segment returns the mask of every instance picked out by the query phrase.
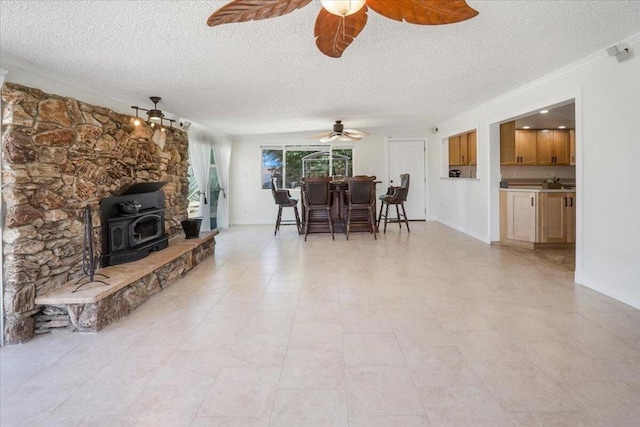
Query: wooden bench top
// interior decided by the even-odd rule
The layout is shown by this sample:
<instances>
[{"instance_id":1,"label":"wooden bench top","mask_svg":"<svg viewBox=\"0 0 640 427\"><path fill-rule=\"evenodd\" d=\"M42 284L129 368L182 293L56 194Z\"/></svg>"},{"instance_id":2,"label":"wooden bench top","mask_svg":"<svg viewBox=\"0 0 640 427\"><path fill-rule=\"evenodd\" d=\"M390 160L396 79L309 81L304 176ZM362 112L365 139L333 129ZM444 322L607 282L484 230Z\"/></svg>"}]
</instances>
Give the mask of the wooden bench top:
<instances>
[{"instance_id":1,"label":"wooden bench top","mask_svg":"<svg viewBox=\"0 0 640 427\"><path fill-rule=\"evenodd\" d=\"M94 279L108 283L108 285L98 282L87 283L76 292L72 292L81 283L87 282L88 278L84 278L78 283L77 279L66 283L61 287L36 297L35 304L40 305L85 304L94 303L137 281L206 242L214 238L218 231L201 232L200 237L193 239L186 239L180 236L176 236L169 240L169 246L161 251L153 251L147 257L133 262L97 269ZM99 276L98 273L109 277Z\"/></svg>"}]
</instances>

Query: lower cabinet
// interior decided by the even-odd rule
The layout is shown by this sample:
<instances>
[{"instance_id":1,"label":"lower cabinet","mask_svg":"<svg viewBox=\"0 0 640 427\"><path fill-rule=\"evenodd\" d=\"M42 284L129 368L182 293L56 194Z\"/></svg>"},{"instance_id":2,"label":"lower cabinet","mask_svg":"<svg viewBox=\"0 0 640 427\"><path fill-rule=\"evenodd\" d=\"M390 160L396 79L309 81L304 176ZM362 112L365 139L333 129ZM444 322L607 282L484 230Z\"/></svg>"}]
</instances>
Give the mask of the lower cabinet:
<instances>
[{"instance_id":1,"label":"lower cabinet","mask_svg":"<svg viewBox=\"0 0 640 427\"><path fill-rule=\"evenodd\" d=\"M506 208L507 218L507 239L514 240L520 240L530 242L535 242L537 233L536 209L537 203L537 193L533 192L508 192Z\"/></svg>"},{"instance_id":2,"label":"lower cabinet","mask_svg":"<svg viewBox=\"0 0 640 427\"><path fill-rule=\"evenodd\" d=\"M541 230L539 241L545 243L562 243L575 241L575 193L539 193L541 214L540 225Z\"/></svg>"},{"instance_id":3,"label":"lower cabinet","mask_svg":"<svg viewBox=\"0 0 640 427\"><path fill-rule=\"evenodd\" d=\"M501 241L506 244L511 244L528 247L541 246L555 244L572 244L575 240L575 192L553 192L501 191Z\"/></svg>"}]
</instances>

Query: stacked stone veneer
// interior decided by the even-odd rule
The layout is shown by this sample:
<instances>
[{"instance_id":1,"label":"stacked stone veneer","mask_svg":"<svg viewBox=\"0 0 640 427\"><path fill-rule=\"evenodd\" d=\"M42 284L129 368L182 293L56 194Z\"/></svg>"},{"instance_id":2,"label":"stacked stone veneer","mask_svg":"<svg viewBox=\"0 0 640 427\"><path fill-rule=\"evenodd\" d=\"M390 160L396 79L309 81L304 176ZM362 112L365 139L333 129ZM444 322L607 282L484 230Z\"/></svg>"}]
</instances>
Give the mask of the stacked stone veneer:
<instances>
[{"instance_id":1,"label":"stacked stone veneer","mask_svg":"<svg viewBox=\"0 0 640 427\"><path fill-rule=\"evenodd\" d=\"M92 211L96 254L100 256L101 244L99 202L102 198L117 195L133 183L164 181L166 231L170 236L181 233L180 220L187 218L188 166L188 144L186 132L176 129L167 129L165 133L145 125L133 126L133 117L75 100L45 93L37 89L6 83L2 90L2 188L4 224L3 233L4 266L3 271L4 286L5 340L9 343L21 342L32 337L35 329L34 315L39 311L34 302L36 296L58 287L82 274L83 210L88 205Z\"/></svg>"},{"instance_id":2,"label":"stacked stone veneer","mask_svg":"<svg viewBox=\"0 0 640 427\"><path fill-rule=\"evenodd\" d=\"M94 303L88 304L68 304L64 306L63 310L67 311L70 319L70 325L73 330L83 332L97 332L114 321L124 317L141 305L153 295L174 283L205 259L213 255L215 248L215 239L211 238L188 252L173 260L137 281Z\"/></svg>"}]
</instances>

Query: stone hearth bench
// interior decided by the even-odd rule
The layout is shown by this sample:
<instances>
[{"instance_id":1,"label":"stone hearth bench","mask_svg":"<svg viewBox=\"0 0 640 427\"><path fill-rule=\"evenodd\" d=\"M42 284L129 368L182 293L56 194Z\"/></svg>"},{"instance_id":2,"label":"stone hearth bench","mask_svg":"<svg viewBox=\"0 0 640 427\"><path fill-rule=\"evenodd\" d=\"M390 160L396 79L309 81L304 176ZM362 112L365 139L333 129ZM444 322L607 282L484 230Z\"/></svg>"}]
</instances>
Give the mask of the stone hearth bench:
<instances>
[{"instance_id":1,"label":"stone hearth bench","mask_svg":"<svg viewBox=\"0 0 640 427\"><path fill-rule=\"evenodd\" d=\"M74 329L81 332L97 332L112 322L125 316L138 307L154 294L173 284L197 265L214 253L216 231L211 232L201 232L199 238L187 239L183 237L175 237L169 240L169 246L161 251L151 252L149 256L134 262L97 269L94 279L104 281L110 285L97 282L88 283L75 292L71 292L78 287L77 280L71 281L61 287L35 298L36 305L62 307L68 311L70 321ZM98 275L98 273L110 277L106 278ZM85 279L79 283L83 283L89 279Z\"/></svg>"}]
</instances>

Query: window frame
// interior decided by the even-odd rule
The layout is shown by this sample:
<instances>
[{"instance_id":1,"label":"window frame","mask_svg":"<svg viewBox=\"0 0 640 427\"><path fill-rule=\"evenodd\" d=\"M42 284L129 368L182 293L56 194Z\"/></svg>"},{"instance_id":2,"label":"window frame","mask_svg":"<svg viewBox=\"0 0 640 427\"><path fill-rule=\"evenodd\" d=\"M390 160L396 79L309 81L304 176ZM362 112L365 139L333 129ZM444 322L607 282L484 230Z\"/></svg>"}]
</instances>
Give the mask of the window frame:
<instances>
[{"instance_id":1,"label":"window frame","mask_svg":"<svg viewBox=\"0 0 640 427\"><path fill-rule=\"evenodd\" d=\"M296 151L300 151L321 152L328 153L329 157L329 172L333 174L333 150L351 150L351 163L350 167L352 176L355 169L355 149L354 144L346 144L319 145L315 144L311 145L296 145L292 144L282 145L266 145L260 147L260 168L262 172L264 166L263 162L264 156L263 154L265 150L282 150L282 165L281 167L282 185L279 189L295 190L301 187L286 187L287 177L287 152ZM268 189L264 187L265 183L263 180L261 171L261 181L260 185L262 190L270 190L270 185Z\"/></svg>"}]
</instances>

